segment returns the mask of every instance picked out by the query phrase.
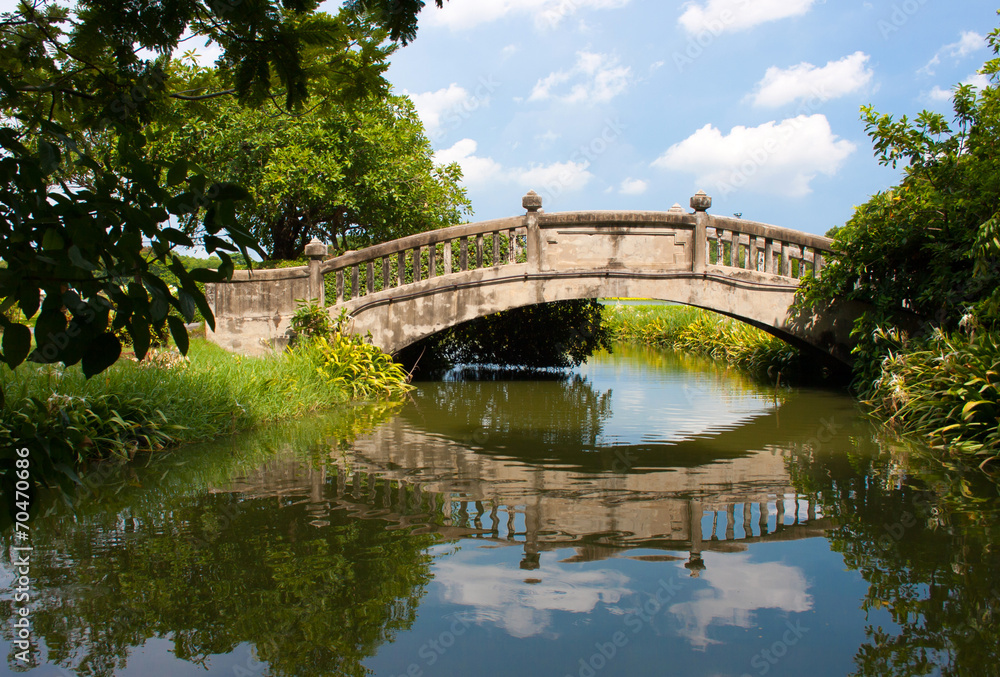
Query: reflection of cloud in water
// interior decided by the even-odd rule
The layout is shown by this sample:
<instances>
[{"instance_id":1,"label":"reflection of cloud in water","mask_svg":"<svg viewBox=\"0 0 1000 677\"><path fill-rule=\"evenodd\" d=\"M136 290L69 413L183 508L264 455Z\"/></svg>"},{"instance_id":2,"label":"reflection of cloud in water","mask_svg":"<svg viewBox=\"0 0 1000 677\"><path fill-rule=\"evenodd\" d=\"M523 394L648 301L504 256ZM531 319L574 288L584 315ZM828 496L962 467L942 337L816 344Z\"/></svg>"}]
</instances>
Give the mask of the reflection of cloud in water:
<instances>
[{"instance_id":1,"label":"reflection of cloud in water","mask_svg":"<svg viewBox=\"0 0 1000 677\"><path fill-rule=\"evenodd\" d=\"M753 626L753 611L766 608L780 609L789 612L804 612L812 608L812 597L806 593L808 585L801 569L777 562L751 563L747 554L720 557L705 556L709 568L700 577L711 585L710 589L697 591L693 601L676 604L670 607L670 612L678 616L683 625L679 635L687 638L694 647L702 649L718 641L708 638L708 628L713 623L748 628Z\"/></svg>"},{"instance_id":2,"label":"reflection of cloud in water","mask_svg":"<svg viewBox=\"0 0 1000 677\"><path fill-rule=\"evenodd\" d=\"M527 572L495 565L479 565L457 562L452 559L440 563L435 569L435 580L444 587L443 596L446 602L474 607L474 618L477 623L490 622L505 630L512 636L520 638L542 634L551 623L551 610L575 613L590 613L599 603L614 604L632 591L625 587L630 579L620 572L605 569L588 571L568 572L552 564L543 563L539 569L530 572L530 578L541 581L530 584L525 582Z\"/></svg>"}]
</instances>

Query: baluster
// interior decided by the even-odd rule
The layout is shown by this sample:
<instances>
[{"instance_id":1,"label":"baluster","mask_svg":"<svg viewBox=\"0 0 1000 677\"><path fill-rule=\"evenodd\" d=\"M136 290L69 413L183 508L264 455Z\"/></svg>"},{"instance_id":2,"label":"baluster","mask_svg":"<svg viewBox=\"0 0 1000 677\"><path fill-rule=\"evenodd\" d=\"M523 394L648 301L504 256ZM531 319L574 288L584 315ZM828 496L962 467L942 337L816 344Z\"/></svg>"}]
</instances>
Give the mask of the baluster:
<instances>
[{"instance_id":1,"label":"baluster","mask_svg":"<svg viewBox=\"0 0 1000 677\"><path fill-rule=\"evenodd\" d=\"M747 268L755 271L759 270L758 265L758 237L751 235L748 242L748 263Z\"/></svg>"},{"instance_id":2,"label":"baluster","mask_svg":"<svg viewBox=\"0 0 1000 677\"><path fill-rule=\"evenodd\" d=\"M740 267L740 259L739 252L741 235L737 232L731 232L731 244L729 262L730 267Z\"/></svg>"},{"instance_id":3,"label":"baluster","mask_svg":"<svg viewBox=\"0 0 1000 677\"><path fill-rule=\"evenodd\" d=\"M743 502L743 520L744 538L750 538L752 535L752 510L751 503L747 502Z\"/></svg>"},{"instance_id":4,"label":"baluster","mask_svg":"<svg viewBox=\"0 0 1000 677\"><path fill-rule=\"evenodd\" d=\"M340 303L344 301L344 273L343 269L336 270L336 295L337 303Z\"/></svg>"},{"instance_id":5,"label":"baluster","mask_svg":"<svg viewBox=\"0 0 1000 677\"><path fill-rule=\"evenodd\" d=\"M468 270L468 236L464 236L460 238L460 250L459 255L460 271L464 272Z\"/></svg>"},{"instance_id":6,"label":"baluster","mask_svg":"<svg viewBox=\"0 0 1000 677\"><path fill-rule=\"evenodd\" d=\"M436 276L437 273L436 268L436 257L437 243L433 243L429 246L428 253L428 278L432 278Z\"/></svg>"},{"instance_id":7,"label":"baluster","mask_svg":"<svg viewBox=\"0 0 1000 677\"><path fill-rule=\"evenodd\" d=\"M483 267L484 238L483 234L476 235L476 265L477 269Z\"/></svg>"},{"instance_id":8,"label":"baluster","mask_svg":"<svg viewBox=\"0 0 1000 677\"><path fill-rule=\"evenodd\" d=\"M724 266L724 237L723 239L724 232L722 229L716 228L716 236L717 248L716 265L720 266Z\"/></svg>"},{"instance_id":9,"label":"baluster","mask_svg":"<svg viewBox=\"0 0 1000 677\"><path fill-rule=\"evenodd\" d=\"M405 260L405 251L401 251L397 253L397 268L398 286L402 286L406 284L405 275L405 269L406 265Z\"/></svg>"},{"instance_id":10,"label":"baluster","mask_svg":"<svg viewBox=\"0 0 1000 677\"><path fill-rule=\"evenodd\" d=\"M384 256L381 259L383 291L390 288L390 281L391 277L390 262L389 258Z\"/></svg>"},{"instance_id":11,"label":"baluster","mask_svg":"<svg viewBox=\"0 0 1000 677\"><path fill-rule=\"evenodd\" d=\"M769 508L767 500L759 502L760 514L758 523L759 525L759 536L763 536L767 534Z\"/></svg>"},{"instance_id":12,"label":"baluster","mask_svg":"<svg viewBox=\"0 0 1000 677\"><path fill-rule=\"evenodd\" d=\"M351 298L355 299L359 297L359 265L354 265L351 269Z\"/></svg>"},{"instance_id":13,"label":"baluster","mask_svg":"<svg viewBox=\"0 0 1000 677\"><path fill-rule=\"evenodd\" d=\"M413 279L414 282L419 282L421 278L421 268L422 248L418 246L412 249L412 257Z\"/></svg>"},{"instance_id":14,"label":"baluster","mask_svg":"<svg viewBox=\"0 0 1000 677\"><path fill-rule=\"evenodd\" d=\"M367 284L366 295L372 294L375 292L374 273L374 262L375 261L371 260L366 263L367 281L366 279Z\"/></svg>"},{"instance_id":15,"label":"baluster","mask_svg":"<svg viewBox=\"0 0 1000 677\"><path fill-rule=\"evenodd\" d=\"M492 264L495 266L500 266L501 264L500 258L501 242L500 232L495 232L492 234L493 248L493 259Z\"/></svg>"},{"instance_id":16,"label":"baluster","mask_svg":"<svg viewBox=\"0 0 1000 677\"><path fill-rule=\"evenodd\" d=\"M764 272L773 274L775 272L774 267L774 241L770 238L766 238L764 252Z\"/></svg>"},{"instance_id":17,"label":"baluster","mask_svg":"<svg viewBox=\"0 0 1000 677\"><path fill-rule=\"evenodd\" d=\"M511 228L508 232L509 243L508 241L509 256L508 263L515 264L516 262L516 230Z\"/></svg>"},{"instance_id":18,"label":"baluster","mask_svg":"<svg viewBox=\"0 0 1000 677\"><path fill-rule=\"evenodd\" d=\"M818 278L824 266L824 259L822 251L817 248L814 253L814 277Z\"/></svg>"},{"instance_id":19,"label":"baluster","mask_svg":"<svg viewBox=\"0 0 1000 677\"><path fill-rule=\"evenodd\" d=\"M781 242L782 252L782 262L781 266L782 274L786 277L792 277L791 266L791 246L787 243Z\"/></svg>"},{"instance_id":20,"label":"baluster","mask_svg":"<svg viewBox=\"0 0 1000 677\"><path fill-rule=\"evenodd\" d=\"M452 272L452 240L447 240L444 244L443 254L444 262L444 274L449 276Z\"/></svg>"}]
</instances>

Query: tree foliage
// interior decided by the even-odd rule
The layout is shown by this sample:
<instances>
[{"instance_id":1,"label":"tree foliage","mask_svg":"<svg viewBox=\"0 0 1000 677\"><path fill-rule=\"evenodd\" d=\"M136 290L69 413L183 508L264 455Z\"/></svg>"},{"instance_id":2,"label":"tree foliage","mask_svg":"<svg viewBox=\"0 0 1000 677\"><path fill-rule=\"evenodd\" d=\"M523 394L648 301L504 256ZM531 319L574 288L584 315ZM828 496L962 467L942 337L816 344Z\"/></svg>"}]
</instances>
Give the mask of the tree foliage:
<instances>
[{"instance_id":1,"label":"tree foliage","mask_svg":"<svg viewBox=\"0 0 1000 677\"><path fill-rule=\"evenodd\" d=\"M173 102L199 103L219 97L235 97L240 104L258 106L267 100L297 111L310 97L310 83L322 82L323 90L349 101L383 86L384 49L355 40L360 29L383 26L397 39L412 40L421 3L374 0L349 5L334 16L317 12L318 0L186 0L182 2L91 0L79 2L72 11L54 2L22 0L16 12L0 15L0 115L0 260L0 316L3 362L13 368L28 358L44 362L82 363L86 375L98 373L116 360L122 350L114 331L126 329L140 358L146 353L152 329L167 323L176 337L185 332L181 317L191 319L197 307L213 327L214 318L197 283L222 279L231 274L233 253L260 249L252 236L236 219L236 205L250 194L184 158L170 164L149 155L145 128L165 115ZM171 55L187 32L223 48L217 63L218 90L192 89L171 79ZM197 243L222 260L217 272L187 270L174 250ZM155 272L155 265L166 266L181 283L173 293ZM201 227L196 237L174 226L178 219L197 218ZM35 325L34 333L6 313L16 305ZM113 138L114 153L95 153Z\"/></svg>"},{"instance_id":2,"label":"tree foliage","mask_svg":"<svg viewBox=\"0 0 1000 677\"><path fill-rule=\"evenodd\" d=\"M435 166L431 147L411 101L406 96L384 95L364 97L346 106L331 106L318 91L298 114L270 104L248 109L227 98L211 101L197 111L178 111L176 122L150 132L154 153L167 161L186 157L203 166L216 168L224 180L247 186L251 197L237 208L237 218L263 246L270 259L288 260L300 257L307 242L314 237L337 246L343 251L457 223L470 205L459 183L461 172L459 165ZM204 79L203 68L185 68L185 77L193 83Z\"/></svg>"},{"instance_id":3,"label":"tree foliage","mask_svg":"<svg viewBox=\"0 0 1000 677\"><path fill-rule=\"evenodd\" d=\"M848 300L870 303L874 311L861 322L865 334L878 324L892 324L900 312L914 313L930 327L953 329L971 312L984 327L996 327L1000 314L1000 119L999 59L992 59L980 71L991 77L991 84L980 91L968 84L954 88L952 122L939 113L924 111L912 120L904 116L897 119L864 106L861 112L880 164L904 168L900 185L875 195L856 210L850 221L833 233L835 254L820 279L810 280L803 288L802 302L809 305ZM1000 54L1000 32L994 31L988 38L994 52Z\"/></svg>"},{"instance_id":4,"label":"tree foliage","mask_svg":"<svg viewBox=\"0 0 1000 677\"><path fill-rule=\"evenodd\" d=\"M556 302L512 309L476 319L447 330L409 348L402 357L404 363L426 358L424 371L450 365L485 365L534 369L563 369L579 365L596 350L611 347L611 331L602 324L602 307L595 299Z\"/></svg>"}]
</instances>

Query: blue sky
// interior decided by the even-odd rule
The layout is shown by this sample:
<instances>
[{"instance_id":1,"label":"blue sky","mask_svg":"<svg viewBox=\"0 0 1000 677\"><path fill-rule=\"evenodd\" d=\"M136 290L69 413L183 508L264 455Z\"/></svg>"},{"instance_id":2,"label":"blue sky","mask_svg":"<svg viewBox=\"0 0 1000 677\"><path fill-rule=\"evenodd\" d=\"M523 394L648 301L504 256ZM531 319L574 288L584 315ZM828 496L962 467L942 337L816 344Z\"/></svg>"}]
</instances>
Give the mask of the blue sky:
<instances>
[{"instance_id":1,"label":"blue sky","mask_svg":"<svg viewBox=\"0 0 1000 677\"><path fill-rule=\"evenodd\" d=\"M546 211L605 209L665 210L703 189L715 198L712 213L731 214L815 233L843 223L866 197L895 183L900 172L877 165L858 110L868 103L881 112L913 116L925 109L950 112L949 89L959 82L986 82L976 72L990 55L985 36L998 25L997 4L978 0L656 0L450 0L444 9L424 8L416 41L394 54L388 80L415 100L439 159L460 161L477 220L520 214L520 197L531 188L543 195Z\"/></svg>"},{"instance_id":2,"label":"blue sky","mask_svg":"<svg viewBox=\"0 0 1000 677\"><path fill-rule=\"evenodd\" d=\"M855 205L898 181L899 171L877 165L858 110L869 103L879 112L912 116L924 109L950 112L949 90L959 82L986 83L976 72L990 55L985 36L1000 24L996 3L981 0L449 0L441 10L428 0L416 40L393 55L388 77L396 89L413 97L439 160L461 162L476 221L521 213L521 196L532 188L542 195L546 211L606 209L666 210L702 189L714 197L713 211L820 234L847 221ZM212 45L203 55L209 64L218 50ZM14 0L0 0L0 11L13 9ZM340 0L329 0L322 6L335 12Z\"/></svg>"}]
</instances>

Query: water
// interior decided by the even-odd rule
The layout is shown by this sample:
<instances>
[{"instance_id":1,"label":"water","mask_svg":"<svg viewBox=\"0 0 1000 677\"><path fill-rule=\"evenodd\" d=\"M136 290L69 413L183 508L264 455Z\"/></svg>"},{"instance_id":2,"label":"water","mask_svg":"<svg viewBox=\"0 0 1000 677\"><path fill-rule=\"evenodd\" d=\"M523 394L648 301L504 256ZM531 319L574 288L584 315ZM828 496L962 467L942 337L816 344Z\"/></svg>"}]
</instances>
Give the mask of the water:
<instances>
[{"instance_id":1,"label":"water","mask_svg":"<svg viewBox=\"0 0 1000 677\"><path fill-rule=\"evenodd\" d=\"M614 356L598 356L566 380L425 383L396 410L361 407L92 475L74 510L52 497L31 525L34 653L29 675L446 675L590 677L601 675L997 675L1000 597L996 490L957 468L934 463L922 449L884 436L846 396L820 391L778 391L758 386L705 362L623 347ZM11 594L0 600L1 674L25 670L14 657ZM10 590L15 571L0 564L0 588ZM10 531L1 536L5 549L14 545Z\"/></svg>"}]
</instances>

